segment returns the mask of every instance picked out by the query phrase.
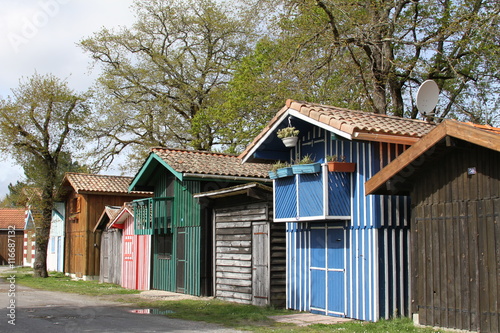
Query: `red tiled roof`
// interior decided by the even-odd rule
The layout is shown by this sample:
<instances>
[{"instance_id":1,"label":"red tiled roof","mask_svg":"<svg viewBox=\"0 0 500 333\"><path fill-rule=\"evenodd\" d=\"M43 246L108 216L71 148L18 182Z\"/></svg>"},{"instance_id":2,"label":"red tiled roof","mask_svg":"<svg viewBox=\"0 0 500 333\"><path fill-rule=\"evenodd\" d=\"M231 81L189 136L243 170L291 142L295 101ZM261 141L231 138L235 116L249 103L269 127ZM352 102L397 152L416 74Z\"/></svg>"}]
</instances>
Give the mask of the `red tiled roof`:
<instances>
[{"instance_id":1,"label":"red tiled roof","mask_svg":"<svg viewBox=\"0 0 500 333\"><path fill-rule=\"evenodd\" d=\"M122 194L128 194L128 188L133 178L125 176L118 176L102 175L78 173L66 173L63 183L68 182L77 193L88 192ZM147 192L139 192L133 191L134 194L143 193Z\"/></svg>"},{"instance_id":2,"label":"red tiled roof","mask_svg":"<svg viewBox=\"0 0 500 333\"><path fill-rule=\"evenodd\" d=\"M0 229L7 229L11 226L13 226L17 229L24 229L25 223L25 209L21 208L0 208Z\"/></svg>"},{"instance_id":3,"label":"red tiled roof","mask_svg":"<svg viewBox=\"0 0 500 333\"><path fill-rule=\"evenodd\" d=\"M352 135L355 132L361 132L378 133L416 137L421 137L426 134L437 125L424 121L398 117L353 110L331 106L312 103L299 102L291 100L287 100L287 106L291 109L298 111L302 114L310 118L331 126L332 127Z\"/></svg>"},{"instance_id":4,"label":"red tiled roof","mask_svg":"<svg viewBox=\"0 0 500 333\"><path fill-rule=\"evenodd\" d=\"M288 99L284 107L280 110L240 156L241 159L257 144L278 121L280 121L285 113L291 111L297 111L302 115L329 126L352 136L354 140L358 135L374 135L381 134L404 138L413 138L417 139L423 136L433 129L437 125L425 121L398 117L353 110L331 106L305 102L300 102ZM365 136L365 141L369 139Z\"/></svg>"},{"instance_id":5,"label":"red tiled roof","mask_svg":"<svg viewBox=\"0 0 500 333\"><path fill-rule=\"evenodd\" d=\"M160 148L152 148L152 152L157 155L177 172L181 173L204 174L226 176L253 177L262 178L268 178L269 165L254 163L248 163L242 164L242 162L237 156L225 154L200 151L193 151L176 149Z\"/></svg>"}]
</instances>

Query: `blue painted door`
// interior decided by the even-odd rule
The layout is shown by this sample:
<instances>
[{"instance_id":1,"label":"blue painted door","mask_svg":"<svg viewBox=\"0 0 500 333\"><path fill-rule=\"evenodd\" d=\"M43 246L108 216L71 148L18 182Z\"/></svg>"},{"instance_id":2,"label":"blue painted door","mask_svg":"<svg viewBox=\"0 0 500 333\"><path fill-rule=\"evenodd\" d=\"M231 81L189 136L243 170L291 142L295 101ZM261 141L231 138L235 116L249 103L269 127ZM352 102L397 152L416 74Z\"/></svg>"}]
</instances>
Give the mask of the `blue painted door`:
<instances>
[{"instance_id":1,"label":"blue painted door","mask_svg":"<svg viewBox=\"0 0 500 333\"><path fill-rule=\"evenodd\" d=\"M345 243L344 228L340 226L326 226L323 224L316 226L312 225L310 234L311 240L311 299L311 308L312 312L336 316L345 316L345 259L344 255L345 251Z\"/></svg>"},{"instance_id":2,"label":"blue painted door","mask_svg":"<svg viewBox=\"0 0 500 333\"><path fill-rule=\"evenodd\" d=\"M57 242L56 246L57 256L56 262L57 268L56 268L58 272L62 272L64 271L63 269L64 255L63 257L64 251L64 245L62 241L62 236L57 236Z\"/></svg>"}]
</instances>

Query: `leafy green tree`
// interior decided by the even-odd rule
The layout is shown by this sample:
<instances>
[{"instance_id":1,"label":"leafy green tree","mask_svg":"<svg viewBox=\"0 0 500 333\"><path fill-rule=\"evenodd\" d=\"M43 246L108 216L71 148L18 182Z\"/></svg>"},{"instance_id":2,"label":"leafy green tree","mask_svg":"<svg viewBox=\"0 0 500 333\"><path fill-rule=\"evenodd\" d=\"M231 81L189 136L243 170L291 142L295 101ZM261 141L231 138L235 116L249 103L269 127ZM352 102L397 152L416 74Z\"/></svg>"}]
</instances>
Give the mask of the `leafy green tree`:
<instances>
[{"instance_id":1,"label":"leafy green tree","mask_svg":"<svg viewBox=\"0 0 500 333\"><path fill-rule=\"evenodd\" d=\"M412 99L419 85L427 79L434 79L441 89L440 102L433 120L451 117L474 121L491 123L499 120L496 110L498 106L500 48L499 37L500 3L496 1L470 0L445 0L441 1L373 0L347 1L341 0L260 0L256 2L271 4L279 18L271 30L274 39L287 41L289 55L286 60L288 70L298 77L308 78L321 91L329 91L332 97L314 96L315 102L326 102L338 100L339 95L354 99L347 104L362 106L363 110L400 116L417 117L417 111ZM306 80L298 80L302 85Z\"/></svg>"},{"instance_id":2,"label":"leafy green tree","mask_svg":"<svg viewBox=\"0 0 500 333\"><path fill-rule=\"evenodd\" d=\"M18 181L14 184L10 183L8 186L9 193L2 199L0 203L0 207L5 208L25 207L28 199L26 195L22 190L27 187L26 182Z\"/></svg>"},{"instance_id":3,"label":"leafy green tree","mask_svg":"<svg viewBox=\"0 0 500 333\"><path fill-rule=\"evenodd\" d=\"M91 115L87 102L88 96L76 93L69 88L67 83L51 75L42 75L36 74L20 83L18 88L12 90L12 96L5 99L0 100L0 152L11 155L24 170L32 186L40 190L39 201L37 207L42 213L42 218L37 225L36 240L36 253L34 267L35 277L47 277L46 258L53 204L55 200L54 192L60 181L62 168L66 167L70 160L70 152L75 151L83 146L81 141L83 125Z\"/></svg>"},{"instance_id":4,"label":"leafy green tree","mask_svg":"<svg viewBox=\"0 0 500 333\"><path fill-rule=\"evenodd\" d=\"M168 146L209 150L215 145L223 145L228 143L217 133L234 120L231 114L224 114L220 107L222 94L232 76L232 65L248 53L254 30L253 22L242 9L235 10L233 1L226 2L206 0L180 1L174 0L136 1L134 9L137 17L134 26L114 31L103 29L79 44L103 70L96 89L101 93L100 102L101 115L92 126L95 135L99 140L101 152L110 152L108 157L132 146L143 148L153 146Z\"/></svg>"}]
</instances>

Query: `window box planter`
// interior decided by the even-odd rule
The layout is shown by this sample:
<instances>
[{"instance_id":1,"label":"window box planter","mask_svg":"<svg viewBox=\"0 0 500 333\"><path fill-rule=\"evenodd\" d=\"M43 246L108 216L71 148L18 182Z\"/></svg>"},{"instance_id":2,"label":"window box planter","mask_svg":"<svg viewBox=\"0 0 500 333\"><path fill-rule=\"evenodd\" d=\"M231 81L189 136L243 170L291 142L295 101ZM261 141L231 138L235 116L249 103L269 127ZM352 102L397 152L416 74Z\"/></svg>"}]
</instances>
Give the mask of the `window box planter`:
<instances>
[{"instance_id":1,"label":"window box planter","mask_svg":"<svg viewBox=\"0 0 500 333\"><path fill-rule=\"evenodd\" d=\"M293 176L293 174L292 167L287 167L285 168L281 168L276 171L277 178L281 178L286 177Z\"/></svg>"},{"instance_id":2,"label":"window box planter","mask_svg":"<svg viewBox=\"0 0 500 333\"><path fill-rule=\"evenodd\" d=\"M350 173L354 172L356 167L356 163L344 162L328 162L328 171L331 172L350 172Z\"/></svg>"},{"instance_id":3,"label":"window box planter","mask_svg":"<svg viewBox=\"0 0 500 333\"><path fill-rule=\"evenodd\" d=\"M268 172L269 176L270 179L274 179L278 178L277 175L278 174L274 171L270 171Z\"/></svg>"},{"instance_id":4,"label":"window box planter","mask_svg":"<svg viewBox=\"0 0 500 333\"><path fill-rule=\"evenodd\" d=\"M319 163L312 163L310 164L298 164L292 165L292 169L294 174L299 174L316 173L320 172L321 168L321 164Z\"/></svg>"}]
</instances>

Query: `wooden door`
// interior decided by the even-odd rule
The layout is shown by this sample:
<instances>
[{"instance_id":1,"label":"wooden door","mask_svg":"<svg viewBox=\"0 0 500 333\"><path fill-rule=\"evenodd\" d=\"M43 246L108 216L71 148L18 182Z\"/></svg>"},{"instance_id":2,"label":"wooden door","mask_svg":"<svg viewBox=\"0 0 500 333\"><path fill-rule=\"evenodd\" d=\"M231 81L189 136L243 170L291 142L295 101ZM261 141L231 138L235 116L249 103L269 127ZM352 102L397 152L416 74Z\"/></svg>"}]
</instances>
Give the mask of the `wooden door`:
<instances>
[{"instance_id":1,"label":"wooden door","mask_svg":"<svg viewBox=\"0 0 500 333\"><path fill-rule=\"evenodd\" d=\"M252 230L252 254L253 252L252 261L252 304L255 305L261 306L270 304L270 287L269 264L270 253L269 252L269 224L264 222L265 223L253 223Z\"/></svg>"},{"instance_id":2,"label":"wooden door","mask_svg":"<svg viewBox=\"0 0 500 333\"><path fill-rule=\"evenodd\" d=\"M101 251L101 266L100 268L101 272L101 276L100 281L109 283L110 281L109 271L110 269L110 255L109 257L111 244L110 245L111 239L109 233L105 232L102 234Z\"/></svg>"},{"instance_id":3,"label":"wooden door","mask_svg":"<svg viewBox=\"0 0 500 333\"><path fill-rule=\"evenodd\" d=\"M184 227L179 227L177 230L177 243L176 250L177 254L176 259L176 292L181 293L185 293L185 271L186 261L185 240L186 232Z\"/></svg>"},{"instance_id":4,"label":"wooden door","mask_svg":"<svg viewBox=\"0 0 500 333\"><path fill-rule=\"evenodd\" d=\"M345 261L344 257L345 245L345 239L343 227L338 226L330 227L322 225L317 227L312 226L310 235L311 257L311 311L328 315L341 316L345 316Z\"/></svg>"}]
</instances>

